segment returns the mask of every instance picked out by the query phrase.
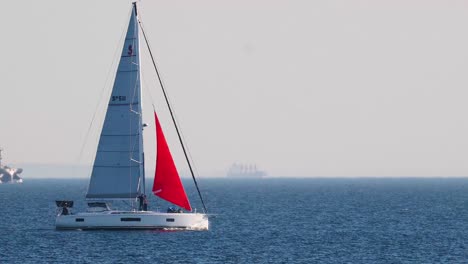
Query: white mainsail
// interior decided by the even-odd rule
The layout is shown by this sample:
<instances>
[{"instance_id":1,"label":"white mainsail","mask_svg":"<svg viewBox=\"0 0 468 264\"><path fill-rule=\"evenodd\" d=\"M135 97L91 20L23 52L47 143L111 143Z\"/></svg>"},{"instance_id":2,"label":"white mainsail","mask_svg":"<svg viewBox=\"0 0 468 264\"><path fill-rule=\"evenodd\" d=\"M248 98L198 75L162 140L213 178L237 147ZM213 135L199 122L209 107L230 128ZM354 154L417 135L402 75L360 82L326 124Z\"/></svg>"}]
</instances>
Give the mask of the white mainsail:
<instances>
[{"instance_id":1,"label":"white mainsail","mask_svg":"<svg viewBox=\"0 0 468 264\"><path fill-rule=\"evenodd\" d=\"M129 23L127 34L124 43L119 64L100 137L96 155L86 198L91 200L96 199L133 199L143 192L144 185L143 150L142 134L141 101L138 22L136 16L136 9L133 9Z\"/></svg>"}]
</instances>

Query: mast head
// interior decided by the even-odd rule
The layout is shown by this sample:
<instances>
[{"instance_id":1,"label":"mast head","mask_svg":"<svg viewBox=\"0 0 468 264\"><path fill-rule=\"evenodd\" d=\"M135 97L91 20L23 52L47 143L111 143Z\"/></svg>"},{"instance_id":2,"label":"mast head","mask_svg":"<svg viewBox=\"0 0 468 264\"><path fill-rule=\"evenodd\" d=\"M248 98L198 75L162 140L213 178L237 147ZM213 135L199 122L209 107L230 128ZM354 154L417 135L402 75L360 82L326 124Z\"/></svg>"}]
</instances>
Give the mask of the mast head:
<instances>
[{"instance_id":1,"label":"mast head","mask_svg":"<svg viewBox=\"0 0 468 264\"><path fill-rule=\"evenodd\" d=\"M138 16L137 11L137 2L135 1L136 2L132 2L133 8L135 12L135 15Z\"/></svg>"}]
</instances>

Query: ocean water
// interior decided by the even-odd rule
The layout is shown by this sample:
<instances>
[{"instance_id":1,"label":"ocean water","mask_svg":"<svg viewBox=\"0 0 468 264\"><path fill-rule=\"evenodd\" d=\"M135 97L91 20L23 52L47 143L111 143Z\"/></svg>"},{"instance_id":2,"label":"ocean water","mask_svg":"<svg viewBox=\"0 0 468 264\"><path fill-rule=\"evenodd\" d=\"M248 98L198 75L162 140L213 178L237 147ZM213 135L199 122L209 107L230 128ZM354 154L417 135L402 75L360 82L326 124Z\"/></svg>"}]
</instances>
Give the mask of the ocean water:
<instances>
[{"instance_id":1,"label":"ocean water","mask_svg":"<svg viewBox=\"0 0 468 264\"><path fill-rule=\"evenodd\" d=\"M274 179L252 180L199 179L209 212L214 214L210 221L210 230L206 232L184 231L173 232L155 231L56 231L54 227L55 211L54 199L73 199L77 210L84 208L83 196L87 185L87 180L27 180L21 185L0 185L0 263L468 263L468 179ZM193 187L187 182L187 190L194 206L199 207ZM153 209L164 205L151 196L150 205Z\"/></svg>"}]
</instances>

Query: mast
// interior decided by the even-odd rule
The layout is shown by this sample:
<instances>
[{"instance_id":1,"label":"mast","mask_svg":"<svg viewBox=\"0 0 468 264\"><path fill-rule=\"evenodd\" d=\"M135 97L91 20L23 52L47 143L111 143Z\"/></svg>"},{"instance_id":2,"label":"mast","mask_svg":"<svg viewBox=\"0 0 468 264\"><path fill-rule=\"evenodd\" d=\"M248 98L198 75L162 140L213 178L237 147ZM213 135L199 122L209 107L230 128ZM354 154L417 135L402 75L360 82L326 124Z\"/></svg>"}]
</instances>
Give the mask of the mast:
<instances>
[{"instance_id":1,"label":"mast","mask_svg":"<svg viewBox=\"0 0 468 264\"><path fill-rule=\"evenodd\" d=\"M139 85L140 88L138 101L140 102L138 111L140 119L139 120L139 124L141 136L139 138L139 145L141 150L140 154L141 174L142 172L141 179L141 186L140 193L142 194L146 194L145 179L145 167L143 136L143 130L144 128L142 120L142 103L143 105L142 97L142 93L141 84ZM136 2L132 3L135 14L136 20L139 20L138 15ZM138 40L138 57L139 57L138 61L140 65L141 64L140 43ZM135 22L135 31L134 31L137 38L139 38L138 29L138 25L136 21ZM139 76L138 76L140 83L141 83L141 70L139 72ZM141 69L141 68L139 64L137 68Z\"/></svg>"},{"instance_id":2,"label":"mast","mask_svg":"<svg viewBox=\"0 0 468 264\"><path fill-rule=\"evenodd\" d=\"M167 96L166 91L162 82L159 71L156 65L155 60L148 42L145 32L143 28L140 20L138 18L138 22L144 38L145 39L146 47L147 47L155 70L158 78L159 83L164 95L165 100L173 122L175 128L177 133L178 137L180 143L188 165L189 169L200 199L201 200L204 212L207 213L207 210L203 199L197 182L190 161L184 144L178 127L170 104ZM134 3L135 7L136 9L136 3Z\"/></svg>"},{"instance_id":3,"label":"mast","mask_svg":"<svg viewBox=\"0 0 468 264\"><path fill-rule=\"evenodd\" d=\"M0 148L0 169L2 165L1 160L2 162L2 154L1 154L3 150L3 148Z\"/></svg>"}]
</instances>

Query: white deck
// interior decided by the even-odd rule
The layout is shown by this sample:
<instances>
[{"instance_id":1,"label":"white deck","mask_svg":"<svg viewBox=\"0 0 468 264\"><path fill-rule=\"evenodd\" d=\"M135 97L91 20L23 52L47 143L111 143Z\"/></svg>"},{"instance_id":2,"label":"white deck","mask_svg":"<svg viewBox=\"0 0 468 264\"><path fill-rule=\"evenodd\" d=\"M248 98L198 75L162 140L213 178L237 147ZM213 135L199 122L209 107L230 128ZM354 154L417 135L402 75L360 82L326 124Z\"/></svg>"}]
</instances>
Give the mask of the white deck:
<instances>
[{"instance_id":1,"label":"white deck","mask_svg":"<svg viewBox=\"0 0 468 264\"><path fill-rule=\"evenodd\" d=\"M66 215L58 215L56 219L56 229L79 229L83 230L102 229L161 229L202 230L209 230L208 217L206 214L194 213L168 213L148 211L112 211L95 212L88 212Z\"/></svg>"}]
</instances>

